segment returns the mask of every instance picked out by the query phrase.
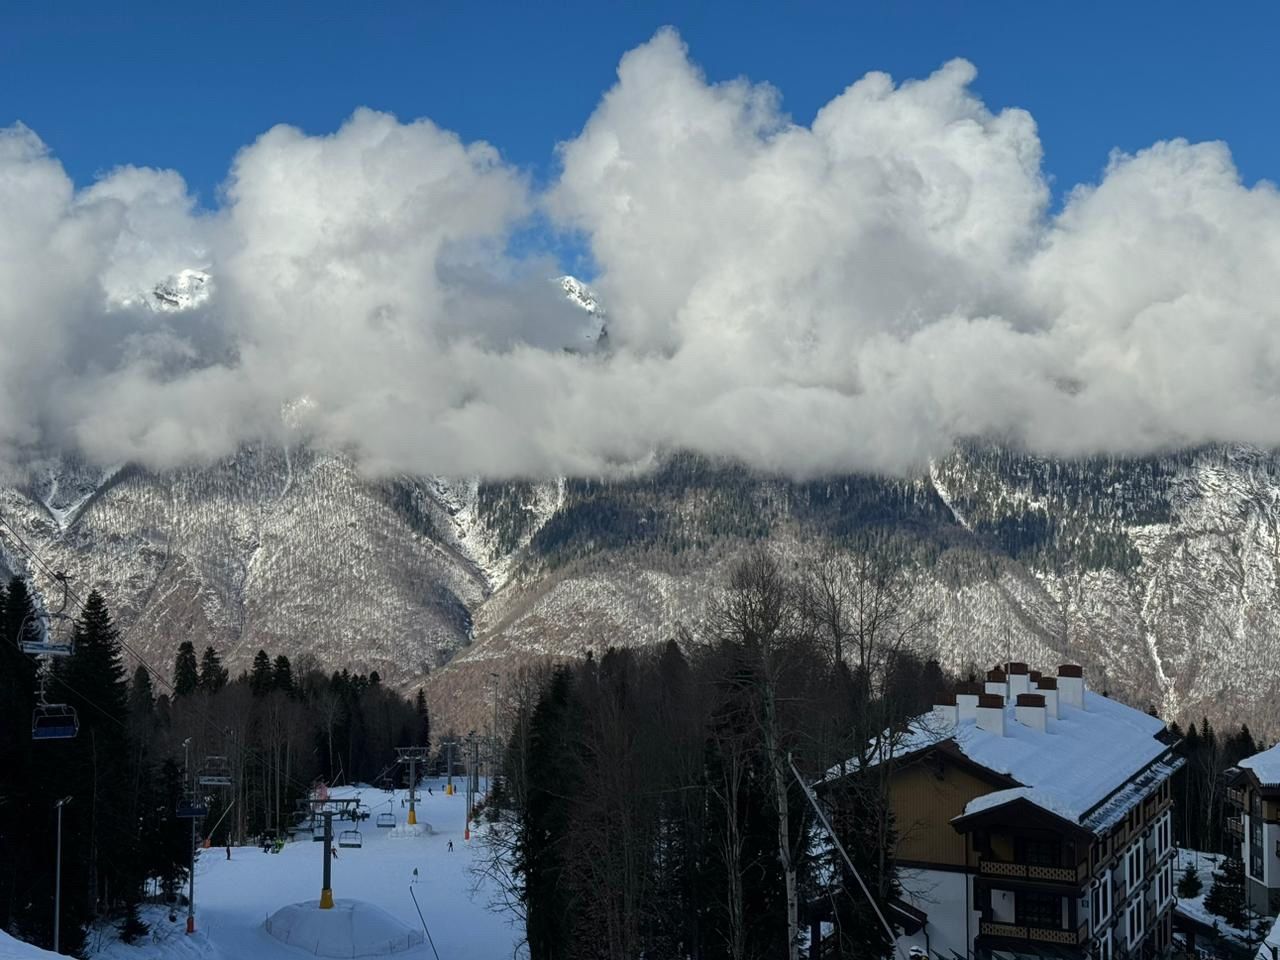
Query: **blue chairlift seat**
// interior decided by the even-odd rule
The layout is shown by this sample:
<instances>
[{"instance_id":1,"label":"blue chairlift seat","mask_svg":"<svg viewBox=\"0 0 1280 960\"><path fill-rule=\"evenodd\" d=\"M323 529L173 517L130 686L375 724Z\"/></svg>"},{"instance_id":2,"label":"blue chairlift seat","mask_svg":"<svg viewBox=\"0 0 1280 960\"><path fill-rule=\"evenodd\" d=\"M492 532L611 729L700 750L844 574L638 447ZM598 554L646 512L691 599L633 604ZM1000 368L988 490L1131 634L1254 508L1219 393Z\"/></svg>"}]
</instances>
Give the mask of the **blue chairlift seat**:
<instances>
[{"instance_id":1,"label":"blue chairlift seat","mask_svg":"<svg viewBox=\"0 0 1280 960\"><path fill-rule=\"evenodd\" d=\"M208 814L208 808L202 800L193 798L184 798L177 804L176 817L182 819L204 819Z\"/></svg>"},{"instance_id":2,"label":"blue chairlift seat","mask_svg":"<svg viewBox=\"0 0 1280 960\"><path fill-rule=\"evenodd\" d=\"M32 740L43 740L71 739L77 736L79 725L78 716L75 708L64 704L38 704L32 714Z\"/></svg>"},{"instance_id":3,"label":"blue chairlift seat","mask_svg":"<svg viewBox=\"0 0 1280 960\"><path fill-rule=\"evenodd\" d=\"M71 643L57 643L47 636L45 639L36 641L30 640L24 640L19 643L24 654L35 656L69 657L73 652Z\"/></svg>"},{"instance_id":4,"label":"blue chairlift seat","mask_svg":"<svg viewBox=\"0 0 1280 960\"><path fill-rule=\"evenodd\" d=\"M204 766L198 778L198 783L202 786L218 786L222 787L231 786L230 764L225 756L210 756L206 758Z\"/></svg>"}]
</instances>

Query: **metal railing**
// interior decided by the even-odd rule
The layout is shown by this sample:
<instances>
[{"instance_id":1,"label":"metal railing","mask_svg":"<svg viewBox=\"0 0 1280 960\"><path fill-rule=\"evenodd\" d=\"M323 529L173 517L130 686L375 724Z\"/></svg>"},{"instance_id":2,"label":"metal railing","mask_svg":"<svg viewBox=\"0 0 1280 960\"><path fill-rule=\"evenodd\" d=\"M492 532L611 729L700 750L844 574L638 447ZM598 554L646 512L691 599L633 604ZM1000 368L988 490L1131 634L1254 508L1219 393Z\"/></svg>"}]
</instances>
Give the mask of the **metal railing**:
<instances>
[{"instance_id":1,"label":"metal railing","mask_svg":"<svg viewBox=\"0 0 1280 960\"><path fill-rule=\"evenodd\" d=\"M1088 939L1088 923L1082 923L1075 929L1046 928L1019 924L1011 924L985 920L980 922L980 933L984 935L1014 938L1066 945L1080 945Z\"/></svg>"},{"instance_id":2,"label":"metal railing","mask_svg":"<svg viewBox=\"0 0 1280 960\"><path fill-rule=\"evenodd\" d=\"M979 869L982 875L1081 885L1089 875L1089 867L1087 860L1072 867L1059 867L1035 865L980 858Z\"/></svg>"}]
</instances>

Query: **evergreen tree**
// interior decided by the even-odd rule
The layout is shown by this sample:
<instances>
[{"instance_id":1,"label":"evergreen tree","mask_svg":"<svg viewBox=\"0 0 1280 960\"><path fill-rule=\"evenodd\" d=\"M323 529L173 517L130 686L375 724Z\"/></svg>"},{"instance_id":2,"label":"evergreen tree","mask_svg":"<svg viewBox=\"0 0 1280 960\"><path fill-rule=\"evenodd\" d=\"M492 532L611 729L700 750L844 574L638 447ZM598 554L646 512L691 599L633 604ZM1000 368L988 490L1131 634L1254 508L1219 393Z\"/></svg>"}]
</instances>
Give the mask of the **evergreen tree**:
<instances>
[{"instance_id":1,"label":"evergreen tree","mask_svg":"<svg viewBox=\"0 0 1280 960\"><path fill-rule=\"evenodd\" d=\"M429 711L423 688L419 687L415 699L415 711L418 718L418 745L426 749L429 755L431 740L431 727Z\"/></svg>"},{"instance_id":2,"label":"evergreen tree","mask_svg":"<svg viewBox=\"0 0 1280 960\"><path fill-rule=\"evenodd\" d=\"M1214 871L1212 884L1208 893L1204 900L1205 907L1209 912L1221 917L1229 924L1237 928L1243 928L1247 922L1246 911L1245 884L1243 862L1236 856L1227 856L1221 863L1219 870Z\"/></svg>"},{"instance_id":3,"label":"evergreen tree","mask_svg":"<svg viewBox=\"0 0 1280 960\"><path fill-rule=\"evenodd\" d=\"M272 690L274 683L271 661L265 650L260 649L254 657L249 679L249 683L251 690L256 697L264 695Z\"/></svg>"},{"instance_id":4,"label":"evergreen tree","mask_svg":"<svg viewBox=\"0 0 1280 960\"><path fill-rule=\"evenodd\" d=\"M143 664L139 664L135 670L129 688L129 696L128 705L130 715L137 719L151 720L155 706L155 700L153 687L149 670Z\"/></svg>"},{"instance_id":5,"label":"evergreen tree","mask_svg":"<svg viewBox=\"0 0 1280 960\"><path fill-rule=\"evenodd\" d=\"M193 644L189 641L183 641L179 646L175 662L173 687L175 696L181 697L189 695L197 689L199 679L196 655Z\"/></svg>"},{"instance_id":6,"label":"evergreen tree","mask_svg":"<svg viewBox=\"0 0 1280 960\"><path fill-rule=\"evenodd\" d=\"M99 911L139 898L146 871L132 788L135 759L129 739L129 692L118 635L103 597L96 590L91 592L74 627L74 654L64 661L57 674L66 701L80 716L80 731L68 746L74 757L59 774L63 781L58 787L77 799L64 816L64 851L75 851L64 865L64 890L87 891L87 897L77 905L81 923Z\"/></svg>"},{"instance_id":7,"label":"evergreen tree","mask_svg":"<svg viewBox=\"0 0 1280 960\"><path fill-rule=\"evenodd\" d=\"M229 678L228 670L222 665L221 657L212 646L208 646L202 655L197 686L200 691L207 693L215 693L225 687Z\"/></svg>"},{"instance_id":8,"label":"evergreen tree","mask_svg":"<svg viewBox=\"0 0 1280 960\"><path fill-rule=\"evenodd\" d=\"M291 664L289 659L285 654L280 654L275 659L273 665L273 688L290 695L294 692L294 682Z\"/></svg>"},{"instance_id":9,"label":"evergreen tree","mask_svg":"<svg viewBox=\"0 0 1280 960\"><path fill-rule=\"evenodd\" d=\"M1203 888L1203 884L1193 864L1188 863L1177 884L1176 891L1177 897L1181 899L1193 899L1199 896Z\"/></svg>"}]
</instances>

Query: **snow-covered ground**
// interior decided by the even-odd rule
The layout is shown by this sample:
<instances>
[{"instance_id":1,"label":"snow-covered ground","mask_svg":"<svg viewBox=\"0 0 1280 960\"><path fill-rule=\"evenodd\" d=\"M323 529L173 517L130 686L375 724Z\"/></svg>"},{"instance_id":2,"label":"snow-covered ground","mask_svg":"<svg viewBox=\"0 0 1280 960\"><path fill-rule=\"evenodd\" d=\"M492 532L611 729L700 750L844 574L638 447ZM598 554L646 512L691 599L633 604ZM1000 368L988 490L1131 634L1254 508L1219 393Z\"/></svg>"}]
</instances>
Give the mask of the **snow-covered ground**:
<instances>
[{"instance_id":1,"label":"snow-covered ground","mask_svg":"<svg viewBox=\"0 0 1280 960\"><path fill-rule=\"evenodd\" d=\"M1193 864L1202 884L1201 892L1196 898L1176 898L1176 911L1189 918L1211 927L1216 926L1223 937L1245 946L1256 939L1256 934L1252 936L1248 932L1232 926L1224 919L1212 913L1205 907L1204 902L1213 884L1213 872L1219 868L1223 855L1178 848L1173 880L1176 885L1188 864Z\"/></svg>"},{"instance_id":2,"label":"snow-covered ground","mask_svg":"<svg viewBox=\"0 0 1280 960\"><path fill-rule=\"evenodd\" d=\"M377 814L391 811L403 827L408 810L400 804L407 792L388 793L376 788L333 788L332 797L359 796L373 815L360 825L362 848L340 848L332 867L332 889L337 900L365 900L417 931L423 930L410 893L411 885L441 960L502 960L522 955L522 929L510 915L491 910L494 889L478 881L471 868L481 852L478 839L463 841L465 806L462 779L455 778L459 793L444 797L443 780L427 780L418 807L419 824L429 823L435 832L428 835L393 837L406 831L375 827ZM222 847L201 852L196 871L196 935L185 935L185 906L171 923L163 911L152 910L145 915L152 932L132 946L91 932L89 946L92 956L106 960L290 960L311 955L311 951L287 945L272 937L263 926L266 918L288 904L318 899L321 885L322 844L304 840L288 843L278 855L252 847L234 847L229 862ZM395 955L410 960L435 960L429 943ZM54 955L35 952L11 956L38 958ZM0 958L8 958L5 941L0 942ZM434 795L424 796L428 784Z\"/></svg>"}]
</instances>

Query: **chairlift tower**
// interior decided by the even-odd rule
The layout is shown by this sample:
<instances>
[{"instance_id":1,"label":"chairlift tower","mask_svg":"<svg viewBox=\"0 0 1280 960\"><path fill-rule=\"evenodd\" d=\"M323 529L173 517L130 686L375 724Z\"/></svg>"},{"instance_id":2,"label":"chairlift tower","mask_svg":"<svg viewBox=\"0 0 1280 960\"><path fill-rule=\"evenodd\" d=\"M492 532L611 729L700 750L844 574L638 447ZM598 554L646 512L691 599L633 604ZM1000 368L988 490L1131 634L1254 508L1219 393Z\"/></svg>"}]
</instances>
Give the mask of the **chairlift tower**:
<instances>
[{"instance_id":1,"label":"chairlift tower","mask_svg":"<svg viewBox=\"0 0 1280 960\"><path fill-rule=\"evenodd\" d=\"M398 763L407 763L409 767L409 807L407 823L412 826L417 824L416 811L417 764L427 762L427 748L419 746L411 746L409 747L397 747Z\"/></svg>"},{"instance_id":2,"label":"chairlift tower","mask_svg":"<svg viewBox=\"0 0 1280 960\"><path fill-rule=\"evenodd\" d=\"M333 847L333 818L336 813L355 822L358 816L359 797L339 799L324 797L307 800L311 812L313 827L313 838L323 840L322 875L322 885L319 903L319 908L324 910L333 909L334 903L331 878L332 868L331 864ZM348 847L357 847L361 845L358 830L344 831L344 835L354 833L357 838L353 841L348 840L341 845ZM317 816L322 817L323 833L319 835L314 834L314 824Z\"/></svg>"}]
</instances>

